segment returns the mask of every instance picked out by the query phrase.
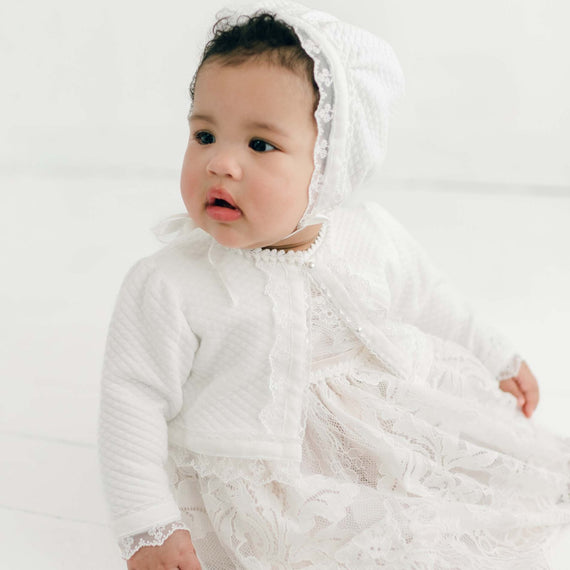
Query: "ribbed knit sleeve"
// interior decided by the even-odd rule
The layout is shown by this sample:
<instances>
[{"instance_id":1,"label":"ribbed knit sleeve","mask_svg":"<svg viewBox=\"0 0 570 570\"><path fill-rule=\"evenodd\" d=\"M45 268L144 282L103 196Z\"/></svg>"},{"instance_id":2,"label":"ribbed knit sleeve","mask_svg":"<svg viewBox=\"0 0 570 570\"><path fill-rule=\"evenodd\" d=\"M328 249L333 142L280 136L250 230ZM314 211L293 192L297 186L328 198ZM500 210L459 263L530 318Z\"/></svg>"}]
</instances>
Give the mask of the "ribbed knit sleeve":
<instances>
[{"instance_id":1,"label":"ribbed knit sleeve","mask_svg":"<svg viewBox=\"0 0 570 570\"><path fill-rule=\"evenodd\" d=\"M191 330L182 310L182 302L175 288L169 285L154 266L151 257L137 263L126 276L120 291L109 329L102 376L98 437L99 458L103 487L108 503L114 532L118 540L179 519L180 512L171 494L165 466L168 454L167 422L175 417L182 407L183 394L182 387L188 377L198 342Z\"/></svg>"},{"instance_id":2,"label":"ribbed knit sleeve","mask_svg":"<svg viewBox=\"0 0 570 570\"><path fill-rule=\"evenodd\" d=\"M514 376L518 371L522 360L508 339L492 327L476 318L469 304L434 266L423 248L395 219L382 209L372 206L384 230L388 232L397 255L397 259L391 275L392 287L392 311L399 318L414 325L428 333L458 343L472 352L487 368L498 381Z\"/></svg>"}]
</instances>

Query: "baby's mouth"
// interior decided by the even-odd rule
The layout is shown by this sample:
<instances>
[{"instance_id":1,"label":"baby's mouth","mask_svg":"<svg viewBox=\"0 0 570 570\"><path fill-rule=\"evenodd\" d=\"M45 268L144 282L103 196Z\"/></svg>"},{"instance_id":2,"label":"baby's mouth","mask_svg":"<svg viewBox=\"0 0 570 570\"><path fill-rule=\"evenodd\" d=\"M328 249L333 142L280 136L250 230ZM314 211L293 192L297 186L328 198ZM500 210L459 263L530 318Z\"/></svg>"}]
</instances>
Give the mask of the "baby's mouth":
<instances>
[{"instance_id":1,"label":"baby's mouth","mask_svg":"<svg viewBox=\"0 0 570 570\"><path fill-rule=\"evenodd\" d=\"M238 208L227 201L223 199L218 198L214 198L208 202L208 206L213 206L217 207L228 208L234 210L238 210Z\"/></svg>"},{"instance_id":2,"label":"baby's mouth","mask_svg":"<svg viewBox=\"0 0 570 570\"><path fill-rule=\"evenodd\" d=\"M209 217L219 222L231 222L235 221L241 217L242 213L233 200L229 193L222 189L214 189L210 191L209 190L206 205L206 211Z\"/></svg>"}]
</instances>

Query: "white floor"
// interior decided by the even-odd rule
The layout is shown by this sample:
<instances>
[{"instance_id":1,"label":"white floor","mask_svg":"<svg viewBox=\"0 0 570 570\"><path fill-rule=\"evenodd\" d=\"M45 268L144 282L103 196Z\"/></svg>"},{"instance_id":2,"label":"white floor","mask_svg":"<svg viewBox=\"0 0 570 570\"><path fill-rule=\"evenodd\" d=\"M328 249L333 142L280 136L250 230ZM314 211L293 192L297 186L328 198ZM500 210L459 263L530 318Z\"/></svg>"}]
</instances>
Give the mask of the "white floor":
<instances>
[{"instance_id":1,"label":"white floor","mask_svg":"<svg viewBox=\"0 0 570 570\"><path fill-rule=\"evenodd\" d=\"M180 210L176 179L156 180L4 178L0 178L0 224L4 246L2 287L0 421L0 564L1 568L55 570L112 570L126 568L111 538L99 480L95 443L98 400L98 383L106 329L115 295L125 271L137 258L156 249L156 243L147 229L162 217ZM399 187L374 196L407 225L452 280L463 290L479 313L502 329L515 341L541 383L541 401L533 420L570 437L570 371L567 363L570 309L570 196L539 196L502 193L500 188L464 193L445 190L417 190ZM553 570L570 568L570 537L554 552Z\"/></svg>"}]
</instances>

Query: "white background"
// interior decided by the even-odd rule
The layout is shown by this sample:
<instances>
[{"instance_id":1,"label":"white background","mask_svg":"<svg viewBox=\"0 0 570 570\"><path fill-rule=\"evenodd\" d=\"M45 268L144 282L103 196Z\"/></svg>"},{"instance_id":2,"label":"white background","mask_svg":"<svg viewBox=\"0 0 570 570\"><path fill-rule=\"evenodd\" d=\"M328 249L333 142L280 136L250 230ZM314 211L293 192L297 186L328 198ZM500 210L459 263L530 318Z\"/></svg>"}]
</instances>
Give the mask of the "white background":
<instances>
[{"instance_id":1,"label":"white background","mask_svg":"<svg viewBox=\"0 0 570 570\"><path fill-rule=\"evenodd\" d=\"M570 184L570 66L568 61L570 4L564 0L432 0L393 0L375 1L313 0L309 3L379 34L393 45L406 73L408 97L396 111L390 154L384 176L394 180L480 182L563 187L567 191ZM0 164L7 172L64 171L88 168L96 171L174 173L178 170L186 136L187 86L193 73L195 60L216 6L209 3L180 0L158 2L101 0L97 2L24 0L2 3L0 14L2 62Z\"/></svg>"},{"instance_id":2,"label":"white background","mask_svg":"<svg viewBox=\"0 0 570 570\"><path fill-rule=\"evenodd\" d=\"M164 216L180 211L178 173L186 141L187 89L199 51L217 4L176 0L158 2L101 0L97 2L21 0L0 3L0 236L3 244L0 315L0 567L46 570L124 568L111 537L100 486L95 444L100 370L106 329L120 281L133 261L158 247L147 229ZM570 376L567 365L570 275L570 67L569 4L562 0L446 0L332 1L305 0L309 4L378 33L393 45L407 77L407 96L395 110L387 163L360 193L385 205L417 236L441 268L471 300L478 312L511 337L540 380L541 402L533 420L565 436L569 436ZM563 552L557 555L555 569L567 568Z\"/></svg>"}]
</instances>

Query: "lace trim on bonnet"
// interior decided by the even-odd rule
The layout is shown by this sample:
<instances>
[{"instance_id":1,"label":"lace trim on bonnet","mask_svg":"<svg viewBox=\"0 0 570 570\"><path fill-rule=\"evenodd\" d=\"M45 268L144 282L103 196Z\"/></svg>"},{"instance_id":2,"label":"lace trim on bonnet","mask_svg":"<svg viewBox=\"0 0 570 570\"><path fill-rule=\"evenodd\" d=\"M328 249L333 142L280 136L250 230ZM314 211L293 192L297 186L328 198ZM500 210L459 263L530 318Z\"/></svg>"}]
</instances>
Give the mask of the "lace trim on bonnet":
<instances>
[{"instance_id":1,"label":"lace trim on bonnet","mask_svg":"<svg viewBox=\"0 0 570 570\"><path fill-rule=\"evenodd\" d=\"M328 218L323 214L310 214L314 209L319 191L324 181L324 175L327 162L329 141L334 113L334 94L332 73L326 58L317 44L308 37L306 33L300 30L296 30L303 48L314 61L314 78L319 90L320 99L315 115L317 126L317 137L314 149L314 170L309 187L309 201L306 212L298 225L298 229L311 225L324 222ZM333 201L342 201L342 196L334 196Z\"/></svg>"}]
</instances>

